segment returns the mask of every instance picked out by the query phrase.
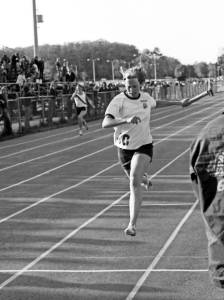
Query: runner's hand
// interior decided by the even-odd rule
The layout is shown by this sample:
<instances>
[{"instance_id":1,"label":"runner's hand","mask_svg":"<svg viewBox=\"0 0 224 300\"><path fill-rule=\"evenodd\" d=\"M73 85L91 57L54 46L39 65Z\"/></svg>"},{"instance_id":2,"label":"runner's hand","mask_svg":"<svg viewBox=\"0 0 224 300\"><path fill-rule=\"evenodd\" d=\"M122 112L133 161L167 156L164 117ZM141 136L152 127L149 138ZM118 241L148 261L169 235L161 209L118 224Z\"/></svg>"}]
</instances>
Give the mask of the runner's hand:
<instances>
[{"instance_id":1,"label":"runner's hand","mask_svg":"<svg viewBox=\"0 0 224 300\"><path fill-rule=\"evenodd\" d=\"M141 119L139 117L135 116L134 116L132 117L131 117L126 120L127 124L137 124L141 122Z\"/></svg>"}]
</instances>

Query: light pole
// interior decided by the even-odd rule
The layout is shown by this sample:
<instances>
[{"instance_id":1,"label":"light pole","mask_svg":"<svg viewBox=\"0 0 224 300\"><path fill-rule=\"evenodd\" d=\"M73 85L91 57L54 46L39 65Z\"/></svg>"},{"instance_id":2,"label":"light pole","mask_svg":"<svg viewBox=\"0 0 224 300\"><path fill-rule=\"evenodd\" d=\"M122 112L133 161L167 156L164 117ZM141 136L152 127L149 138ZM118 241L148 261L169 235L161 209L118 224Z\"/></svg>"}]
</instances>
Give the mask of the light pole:
<instances>
[{"instance_id":1,"label":"light pole","mask_svg":"<svg viewBox=\"0 0 224 300\"><path fill-rule=\"evenodd\" d=\"M156 83L157 80L157 70L156 63L156 59L162 56L163 55L159 52L154 50L155 51L150 52L147 56L150 56L148 57L153 58L154 72L154 79Z\"/></svg>"},{"instance_id":2,"label":"light pole","mask_svg":"<svg viewBox=\"0 0 224 300\"><path fill-rule=\"evenodd\" d=\"M111 62L112 74L112 80L114 81L115 80L114 67L114 60L108 60L110 59L106 60L108 63Z\"/></svg>"},{"instance_id":3,"label":"light pole","mask_svg":"<svg viewBox=\"0 0 224 300\"><path fill-rule=\"evenodd\" d=\"M37 56L39 56L38 39L37 27L37 23L42 23L43 21L43 16L41 15L36 15L36 0L32 0L33 6L33 20L34 36L34 57Z\"/></svg>"},{"instance_id":4,"label":"light pole","mask_svg":"<svg viewBox=\"0 0 224 300\"><path fill-rule=\"evenodd\" d=\"M33 2L33 20L34 36L34 57L39 55L38 46L38 41L37 28L37 24L36 9L36 4L35 0L31 1Z\"/></svg>"},{"instance_id":5,"label":"light pole","mask_svg":"<svg viewBox=\"0 0 224 300\"><path fill-rule=\"evenodd\" d=\"M95 61L99 61L100 59L99 58L95 58L93 59L87 58L87 61L91 61L92 59L92 63L93 75L93 82L97 81L96 80L95 69Z\"/></svg>"}]
</instances>

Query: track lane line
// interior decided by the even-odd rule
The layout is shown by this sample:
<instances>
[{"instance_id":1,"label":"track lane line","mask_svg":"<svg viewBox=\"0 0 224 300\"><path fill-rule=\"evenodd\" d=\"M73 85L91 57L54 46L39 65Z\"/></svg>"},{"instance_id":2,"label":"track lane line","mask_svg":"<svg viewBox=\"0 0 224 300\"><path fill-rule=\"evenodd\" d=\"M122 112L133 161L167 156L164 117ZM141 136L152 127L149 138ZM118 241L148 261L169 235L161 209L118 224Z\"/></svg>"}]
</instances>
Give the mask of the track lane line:
<instances>
[{"instance_id":1,"label":"track lane line","mask_svg":"<svg viewBox=\"0 0 224 300\"><path fill-rule=\"evenodd\" d=\"M29 144L35 142L36 142L47 139L56 137L62 135L68 134L73 132L73 133L77 131L78 134L78 128L76 129L75 130L73 126L73 128L73 129L62 132L55 134L53 134L38 138L14 144L11 144L0 147L0 150L10 148L19 146ZM89 126L90 129L94 127L99 125L100 123L100 121L98 125L98 123L94 124L91 125L93 126ZM76 137L79 138L79 136ZM50 128L49 131L51 130ZM90 131L93 132L95 131ZM70 125L72 126L74 125ZM44 133L43 131L42 133ZM26 137L25 135L24 137Z\"/></svg>"},{"instance_id":2,"label":"track lane line","mask_svg":"<svg viewBox=\"0 0 224 300\"><path fill-rule=\"evenodd\" d=\"M80 182L65 189L59 191L41 199L38 201L14 213L9 215L6 217L0 220L0 224L30 209L52 198L76 187L94 178L115 166L119 165L118 161L117 163L116 163L84 180ZM97 153L99 153L103 151L112 147L114 145L110 145L93 153L87 155L83 157L77 159L73 161L59 166L53 169L47 171L43 173L37 175L33 177L19 182L15 184L9 186L2 189L0 189L0 192L3 191L7 190L13 187L18 186L24 183L32 180L54 171L60 168L75 162L84 158L89 157ZM189 146L188 148L169 163L163 167L153 175L150 177L151 179L158 175L159 173L171 164L178 158L189 151ZM194 125L194 123L190 125L187 125L189 126L183 128L178 131L173 133L165 138L155 143L155 145L159 144L168 139L169 137ZM195 123L200 122L200 120L195 122ZM209 117L210 117L214 115L214 114L210 116Z\"/></svg>"},{"instance_id":3,"label":"track lane line","mask_svg":"<svg viewBox=\"0 0 224 300\"><path fill-rule=\"evenodd\" d=\"M79 136L73 136L75 137L66 138L52 142L47 143L43 144L28 148L12 153L6 155L0 156L0 159L11 157L19 154L23 154L24 152L28 152L34 150L47 146L52 145L66 141L72 140L80 138ZM93 140L83 142L77 145L74 146L76 146L81 145L82 145L91 141L94 141L95 139L92 139ZM103 129L98 129L96 130L88 133L85 135L100 131ZM64 147L64 151L73 147L75 147L73 146L65 148ZM63 151L63 148L62 150L58 150L61 152ZM53 152L53 154L56 153L58 152ZM96 137L96 141L97 139Z\"/></svg>"},{"instance_id":4,"label":"track lane line","mask_svg":"<svg viewBox=\"0 0 224 300\"><path fill-rule=\"evenodd\" d=\"M155 257L148 267L144 273L137 282L134 287L126 298L126 300L130 300L134 299L134 298L152 271L156 266L169 247L176 237L180 230L191 215L198 204L200 202L199 201L198 198L185 215L181 220L169 237L166 242Z\"/></svg>"},{"instance_id":5,"label":"track lane line","mask_svg":"<svg viewBox=\"0 0 224 300\"><path fill-rule=\"evenodd\" d=\"M0 289L1 289L13 281L18 277L24 272L29 269L43 258L49 254L63 243L68 239L74 235L83 228L90 224L92 222L101 215L108 210L117 203L118 203L125 197L130 193L128 192L116 200L108 206L93 217L85 222L65 237L53 246L43 253L29 264L9 278L0 285ZM184 224L186 222L183 220L189 218L187 217L181 220L175 231L174 230L174 235L177 234L179 230L179 226L181 229L182 225L180 225L180 224ZM193 211L194 207L196 207L196 205L198 201L196 201L192 208L186 215L187 216L189 212ZM155 262L157 257L159 257L159 254L163 255L163 253L162 249L154 260ZM183 156L188 149L182 153ZM180 155L173 160L174 162ZM168 242L164 245L169 244ZM172 233L171 237L173 236L173 234ZM155 176L155 174L151 176ZM169 240L173 240L171 238ZM163 170L164 168L160 169ZM165 247L162 248L165 249ZM157 173L159 172L158 170Z\"/></svg>"},{"instance_id":6,"label":"track lane line","mask_svg":"<svg viewBox=\"0 0 224 300\"><path fill-rule=\"evenodd\" d=\"M59 140L52 142L43 144L25 149L23 149L19 151L11 153L6 155L0 156L0 159L11 157L19 154L23 154L24 152L28 152L34 150L47 146L62 142L68 140L76 139L80 137L69 137L71 138L67 138L60 140ZM184 117L179 118L164 124L151 129L152 133L155 130L162 128L181 120L188 118L188 116L184 116ZM174 113L165 116L161 118L156 119L151 121L152 123L158 120L160 121L161 120L165 118L167 118L171 116L175 116L178 114ZM207 107L202 110L198 112L198 111L191 114L192 115L198 114L211 108L212 107ZM92 132L96 132L104 130L105 129L100 128L94 131ZM217 106L221 104L218 103L213 105L212 108ZM66 148L63 150L65 151L68 149ZM86 143L88 142L87 140ZM63 151L62 149L61 151ZM69 150L69 147L68 148ZM53 153L54 155L54 152Z\"/></svg>"},{"instance_id":7,"label":"track lane line","mask_svg":"<svg viewBox=\"0 0 224 300\"><path fill-rule=\"evenodd\" d=\"M51 247L50 248L28 264L23 268L14 274L6 280L0 284L0 290L2 289L10 283L12 282L18 277L31 268L41 260L51 253L53 251L59 247L65 242L72 237L77 234L80 230L84 228L94 221L99 217L109 210L110 208L115 206L117 204L123 199L129 195L129 191L114 201L109 205L107 206L98 213L94 215L94 216L83 223L78 227L63 238L58 242ZM189 149L188 147L186 150L174 158L174 159L164 166L151 176L152 178L154 177L161 172L167 167L171 165L174 162L180 157L186 153ZM101 174L105 171L103 170L97 173ZM107 168L109 169L113 166L111 166ZM119 163L117 163L113 165L117 165ZM87 182L90 179L86 179ZM96 175L95 173L94 178Z\"/></svg>"},{"instance_id":8,"label":"track lane line","mask_svg":"<svg viewBox=\"0 0 224 300\"><path fill-rule=\"evenodd\" d=\"M27 163L35 161L53 155L66 151L70 150L77 147L84 145L90 142L93 142L97 140L102 139L102 137L94 139L87 141L86 141L77 145L72 146L65 148L62 149L55 152L52 152L38 157L21 162L16 164L5 167L1 169L0 168L0 172L11 169L12 168L23 165ZM185 117L178 119L175 120L168 123L166 123L158 127L153 128L151 131L152 132L153 132L158 129L160 129L167 126L168 125L177 121L187 118L189 116L185 116ZM20 152L11 154L4 156L0 157L1 158L5 158L11 156L13 156L19 153L23 153L22 149ZM175 136L176 134L176 133L184 131L182 127L180 130L175 132L175 134L173 134L167 135L170 137ZM196 122L187 126L186 128L191 127L197 123L199 121L196 121ZM108 137L112 135L112 133L108 134L103 137ZM198 112L197 112L193 114L198 114ZM217 114L217 113L218 112L214 113ZM207 107L206 110L208 109Z\"/></svg>"},{"instance_id":9,"label":"track lane line","mask_svg":"<svg viewBox=\"0 0 224 300\"><path fill-rule=\"evenodd\" d=\"M41 159L57 154L61 153L65 151L69 151L69 150L77 148L87 144L93 142L103 139L108 138L106 137L111 137L111 133L102 136L102 134L100 137L89 140L75 145L64 148L60 150L59 150L46 154L30 159L16 164L5 167L0 169L0 172L2 172L21 165Z\"/></svg>"},{"instance_id":10,"label":"track lane line","mask_svg":"<svg viewBox=\"0 0 224 300\"><path fill-rule=\"evenodd\" d=\"M36 142L47 139L49 138L58 136L63 135L74 132L77 132L78 134L78 128L74 128L74 126L73 129L62 132L56 134L52 134L47 136L42 137L30 140L19 143L7 145L0 147L0 150L8 148L16 147L21 145L28 144L33 143L31 142ZM171 111L171 108L169 107L165 110L166 109L162 110L162 109L159 111L157 113L157 111L152 115L156 115L156 116L168 111ZM91 124L89 127L90 129L96 126L100 126L102 122L101 121L99 122L92 121L90 124ZM62 129L64 128L59 128ZM95 131L90 131L93 132ZM74 125L70 125L72 126ZM77 138L79 138L78 136Z\"/></svg>"},{"instance_id":11,"label":"track lane line","mask_svg":"<svg viewBox=\"0 0 224 300\"><path fill-rule=\"evenodd\" d=\"M24 271L24 273L126 273L135 272L133 273L139 272L143 272L147 270L145 269L102 269L76 270L69 270L49 269L34 269L30 270ZM154 269L151 271L155 273L166 272L174 272L172 273L179 272L189 272L187 273L195 272L193 273L202 272L208 272L208 269ZM15 273L21 271L18 269L7 269L3 270L0 270L0 273Z\"/></svg>"}]
</instances>

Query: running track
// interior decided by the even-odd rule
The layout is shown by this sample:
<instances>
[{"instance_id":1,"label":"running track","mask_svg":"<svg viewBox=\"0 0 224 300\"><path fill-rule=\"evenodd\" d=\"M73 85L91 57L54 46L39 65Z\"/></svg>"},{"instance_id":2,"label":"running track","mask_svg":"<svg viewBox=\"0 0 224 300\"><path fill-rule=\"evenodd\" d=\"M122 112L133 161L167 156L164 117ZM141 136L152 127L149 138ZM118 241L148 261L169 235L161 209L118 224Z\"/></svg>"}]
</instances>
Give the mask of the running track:
<instances>
[{"instance_id":1,"label":"running track","mask_svg":"<svg viewBox=\"0 0 224 300\"><path fill-rule=\"evenodd\" d=\"M153 112L151 124L154 141L154 156L150 171L154 188L148 193L144 192L144 200L139 219L136 237L127 237L122 233L128 221L128 182L117 162L116 151L112 144L112 130L101 129L101 121L92 122L83 136L79 138L77 127L67 127L25 136L0 143L0 232L1 236L0 251L0 300L69 300L108 299L187 300L213 300L224 299L223 291L214 288L210 282L207 270L207 243L199 206L192 192L188 172L189 147L193 138L202 127L220 113L224 105L223 94L220 93L213 97L206 97L186 108L172 107L158 109Z\"/></svg>"}]
</instances>

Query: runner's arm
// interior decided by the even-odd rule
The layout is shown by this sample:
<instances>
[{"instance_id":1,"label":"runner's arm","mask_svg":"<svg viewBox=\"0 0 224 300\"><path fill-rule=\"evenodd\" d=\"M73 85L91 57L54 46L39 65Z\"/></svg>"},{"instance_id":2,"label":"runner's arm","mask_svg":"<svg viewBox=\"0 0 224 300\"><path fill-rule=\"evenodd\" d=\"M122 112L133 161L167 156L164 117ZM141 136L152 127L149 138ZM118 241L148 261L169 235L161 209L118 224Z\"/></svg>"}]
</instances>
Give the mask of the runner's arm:
<instances>
[{"instance_id":1,"label":"runner's arm","mask_svg":"<svg viewBox=\"0 0 224 300\"><path fill-rule=\"evenodd\" d=\"M160 100L156 100L156 108L165 107L167 106L178 105L183 107L188 105L186 105L187 103L187 99L185 99L178 101L176 100L172 101Z\"/></svg>"},{"instance_id":2,"label":"runner's arm","mask_svg":"<svg viewBox=\"0 0 224 300\"><path fill-rule=\"evenodd\" d=\"M137 124L142 121L141 120L139 117L135 116L125 119L120 118L116 118L112 115L110 114L106 114L102 123L102 127L105 128L109 128L114 127L125 124Z\"/></svg>"}]
</instances>

